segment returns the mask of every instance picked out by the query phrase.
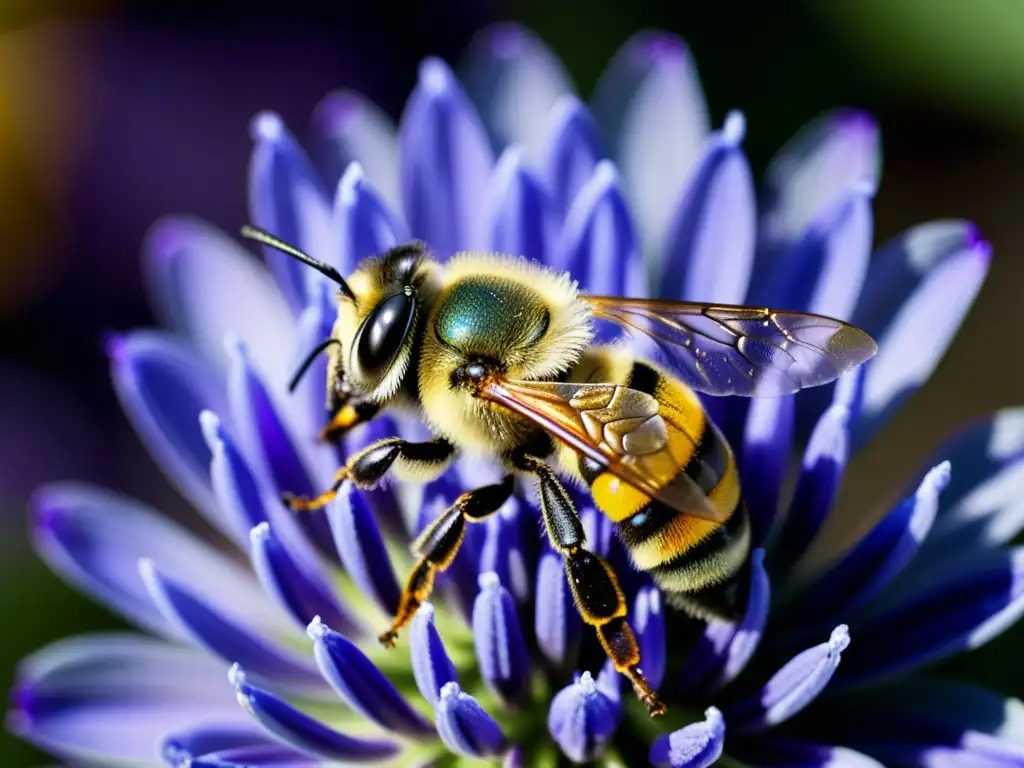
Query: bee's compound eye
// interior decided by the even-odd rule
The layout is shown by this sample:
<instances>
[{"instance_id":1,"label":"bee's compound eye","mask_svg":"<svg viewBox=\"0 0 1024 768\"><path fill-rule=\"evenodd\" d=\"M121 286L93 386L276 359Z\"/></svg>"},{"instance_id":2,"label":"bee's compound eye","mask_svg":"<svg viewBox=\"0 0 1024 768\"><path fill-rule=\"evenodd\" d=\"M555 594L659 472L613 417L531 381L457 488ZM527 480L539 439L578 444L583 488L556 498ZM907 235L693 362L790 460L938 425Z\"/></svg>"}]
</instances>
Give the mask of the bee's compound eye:
<instances>
[{"instance_id":1,"label":"bee's compound eye","mask_svg":"<svg viewBox=\"0 0 1024 768\"><path fill-rule=\"evenodd\" d=\"M382 376L390 367L411 330L415 314L415 296L403 292L389 297L380 302L363 321L354 344L354 349L358 371L362 377L373 378Z\"/></svg>"}]
</instances>

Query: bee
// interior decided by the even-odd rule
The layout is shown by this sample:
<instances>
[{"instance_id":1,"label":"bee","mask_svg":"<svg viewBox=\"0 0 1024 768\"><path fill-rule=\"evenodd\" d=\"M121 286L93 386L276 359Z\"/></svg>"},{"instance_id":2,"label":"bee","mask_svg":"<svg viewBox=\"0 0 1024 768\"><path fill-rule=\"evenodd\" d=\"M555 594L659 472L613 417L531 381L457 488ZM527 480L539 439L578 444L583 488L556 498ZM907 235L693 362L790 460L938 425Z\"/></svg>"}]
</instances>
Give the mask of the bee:
<instances>
[{"instance_id":1,"label":"bee","mask_svg":"<svg viewBox=\"0 0 1024 768\"><path fill-rule=\"evenodd\" d=\"M733 452L704 409L698 395L778 396L829 382L875 355L876 345L866 333L839 320L811 314L765 308L585 295L570 278L525 258L487 253L459 253L441 265L421 242L410 242L364 260L348 278L262 230L245 226L243 235L294 256L338 284L337 315L330 337L311 352L291 382L292 389L317 355L326 351L329 423L321 435L328 440L392 407L417 413L435 437L419 444L396 437L381 439L348 458L329 490L314 498L285 497L293 511L317 509L328 503L346 480L363 489L375 486L388 472L400 479L425 482L443 473L458 454L495 459L506 471L501 481L465 492L427 527L411 546L416 559L390 627L378 639L388 648L431 592L436 574L451 565L469 525L487 519L513 494L516 475L534 479L543 523L552 546L563 556L566 576L578 611L653 717L665 708L647 682L618 576L603 558L587 549L584 529L565 482L579 486L612 522L636 569L651 575L671 605L697 618L737 619L744 609L743 568L750 550L750 527ZM610 321L654 345L657 355L639 356L627 344L594 344L595 320Z\"/></svg>"}]
</instances>

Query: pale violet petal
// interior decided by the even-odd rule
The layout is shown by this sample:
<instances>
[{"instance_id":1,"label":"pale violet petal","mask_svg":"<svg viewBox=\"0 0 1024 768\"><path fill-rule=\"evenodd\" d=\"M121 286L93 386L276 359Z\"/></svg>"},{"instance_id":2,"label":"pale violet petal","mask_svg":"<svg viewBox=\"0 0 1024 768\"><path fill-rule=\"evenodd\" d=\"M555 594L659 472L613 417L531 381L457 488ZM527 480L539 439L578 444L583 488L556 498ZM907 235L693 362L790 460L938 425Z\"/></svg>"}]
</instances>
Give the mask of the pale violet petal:
<instances>
[{"instance_id":1,"label":"pale violet petal","mask_svg":"<svg viewBox=\"0 0 1024 768\"><path fill-rule=\"evenodd\" d=\"M305 153L275 113L263 112L253 119L251 129L255 145L250 164L250 193L249 206L252 223L315 257L330 261L333 250L330 246L330 209L326 190ZM293 310L299 312L307 303L310 291L319 279L318 273L294 259L268 246L262 246L264 256L277 282Z\"/></svg>"},{"instance_id":2,"label":"pale violet petal","mask_svg":"<svg viewBox=\"0 0 1024 768\"><path fill-rule=\"evenodd\" d=\"M646 277L642 268L633 222L623 197L618 175L611 161L602 161L596 166L593 174L578 194L567 215L564 227L555 249L553 265L556 269L569 271L585 291L602 295L646 296Z\"/></svg>"},{"instance_id":3,"label":"pale violet petal","mask_svg":"<svg viewBox=\"0 0 1024 768\"><path fill-rule=\"evenodd\" d=\"M202 355L222 372L227 371L229 360L224 341L231 334L247 343L253 358L281 390L289 375L296 342L293 317L286 301L267 269L224 233L199 219L188 217L171 217L160 220L149 232L143 250L150 297L164 322L187 337Z\"/></svg>"},{"instance_id":4,"label":"pale violet petal","mask_svg":"<svg viewBox=\"0 0 1024 768\"><path fill-rule=\"evenodd\" d=\"M861 412L855 426L854 438L857 446L864 445L910 396L927 381L941 360L974 302L990 266L992 247L978 236L976 228L965 222L933 222L918 227L883 247L868 274L864 294L852 318L854 323L873 336L879 347L878 355L869 363L862 393Z\"/></svg>"},{"instance_id":5,"label":"pale violet petal","mask_svg":"<svg viewBox=\"0 0 1024 768\"><path fill-rule=\"evenodd\" d=\"M130 620L156 632L177 637L181 636L174 626L167 623L151 602L137 571L138 558L148 557L179 579L197 588L214 584L220 585L212 597L225 606L245 613L267 630L280 631L284 628L283 618L264 596L248 570L146 505L110 491L80 483L63 482L43 486L34 497L34 542L39 553L55 571L75 586L115 609Z\"/></svg>"},{"instance_id":6,"label":"pale violet petal","mask_svg":"<svg viewBox=\"0 0 1024 768\"><path fill-rule=\"evenodd\" d=\"M348 167L337 185L332 220L335 241L340 251L335 262L343 275L347 275L354 271L360 261L369 256L378 255L408 239L404 226L392 212L378 193L364 178L362 166L354 162Z\"/></svg>"},{"instance_id":7,"label":"pale violet petal","mask_svg":"<svg viewBox=\"0 0 1024 768\"><path fill-rule=\"evenodd\" d=\"M397 127L386 113L361 94L346 89L327 94L314 109L313 122L313 147L318 163L323 171L330 187L336 185L345 170L353 162L358 162L363 169L366 177L392 211L400 210L397 138Z\"/></svg>"},{"instance_id":8,"label":"pale violet petal","mask_svg":"<svg viewBox=\"0 0 1024 768\"><path fill-rule=\"evenodd\" d=\"M553 107L547 119L545 152L542 165L555 212L560 219L564 218L569 208L582 188L591 177L597 164L607 156L597 123L584 103L573 94L565 94Z\"/></svg>"},{"instance_id":9,"label":"pale violet petal","mask_svg":"<svg viewBox=\"0 0 1024 768\"><path fill-rule=\"evenodd\" d=\"M310 695L322 695L324 684L306 657L297 653L282 641L288 634L281 628L268 628L259 616L245 611L239 603L231 601L231 590L211 589L212 580L196 583L195 577L170 576L151 559L143 557L138 562L138 572L150 597L167 620L182 636L228 663L243 661L263 680L279 689Z\"/></svg>"},{"instance_id":10,"label":"pale violet petal","mask_svg":"<svg viewBox=\"0 0 1024 768\"><path fill-rule=\"evenodd\" d=\"M663 248L664 259L658 293L661 298L730 304L740 304L746 298L754 252L756 213L755 191L749 163L740 145L745 136L745 118L740 112L731 112L722 129L711 134L704 146L702 157L696 166L672 215Z\"/></svg>"},{"instance_id":11,"label":"pale violet petal","mask_svg":"<svg viewBox=\"0 0 1024 768\"><path fill-rule=\"evenodd\" d=\"M438 58L428 58L420 66L418 84L407 102L401 121L399 136L399 164L403 210L412 236L423 240L444 259L459 250L482 250L486 248L487 224L483 209L487 184L493 164L493 153L479 117L448 66Z\"/></svg>"},{"instance_id":12,"label":"pale violet petal","mask_svg":"<svg viewBox=\"0 0 1024 768\"><path fill-rule=\"evenodd\" d=\"M489 250L526 258L548 264L554 243L557 225L551 200L541 180L534 171L524 163L522 148L512 145L500 157L489 183L486 209L489 226Z\"/></svg>"},{"instance_id":13,"label":"pale violet petal","mask_svg":"<svg viewBox=\"0 0 1024 768\"><path fill-rule=\"evenodd\" d=\"M612 157L622 171L625 191L635 215L644 251L655 261L653 272L657 274L658 246L663 240L675 204L710 130L708 112L695 65L684 42L674 35L663 32L641 32L628 40L614 57L599 80L593 99L594 112L610 144Z\"/></svg>"},{"instance_id":14,"label":"pale violet petal","mask_svg":"<svg viewBox=\"0 0 1024 768\"><path fill-rule=\"evenodd\" d=\"M222 679L225 667L200 651L139 635L110 633L85 635L59 641L36 652L19 664L7 719L8 729L23 738L76 764L98 761L121 768L147 768L160 765L158 745L169 734L210 722L243 724L245 718L227 687L215 683Z\"/></svg>"},{"instance_id":15,"label":"pale violet petal","mask_svg":"<svg viewBox=\"0 0 1024 768\"><path fill-rule=\"evenodd\" d=\"M496 152L509 145L520 144L525 148L527 158L536 164L545 138L544 130L546 117L560 96L573 90L570 79L559 59L535 32L513 23L501 23L477 32L458 68L468 94L475 103L489 132Z\"/></svg>"},{"instance_id":16,"label":"pale violet petal","mask_svg":"<svg viewBox=\"0 0 1024 768\"><path fill-rule=\"evenodd\" d=\"M881 148L877 123L870 114L854 110L838 110L823 115L803 128L773 158L766 173L764 211L761 222L761 238L768 245L794 241L806 227L824 211L834 206L852 185L865 183L872 188L877 188L881 170Z\"/></svg>"},{"instance_id":17,"label":"pale violet petal","mask_svg":"<svg viewBox=\"0 0 1024 768\"><path fill-rule=\"evenodd\" d=\"M199 417L203 410L226 413L224 389L213 368L180 338L164 332L137 331L124 336L112 337L107 344L114 388L125 414L156 463L180 492L212 521L220 518L209 477L211 454L201 431Z\"/></svg>"}]
</instances>

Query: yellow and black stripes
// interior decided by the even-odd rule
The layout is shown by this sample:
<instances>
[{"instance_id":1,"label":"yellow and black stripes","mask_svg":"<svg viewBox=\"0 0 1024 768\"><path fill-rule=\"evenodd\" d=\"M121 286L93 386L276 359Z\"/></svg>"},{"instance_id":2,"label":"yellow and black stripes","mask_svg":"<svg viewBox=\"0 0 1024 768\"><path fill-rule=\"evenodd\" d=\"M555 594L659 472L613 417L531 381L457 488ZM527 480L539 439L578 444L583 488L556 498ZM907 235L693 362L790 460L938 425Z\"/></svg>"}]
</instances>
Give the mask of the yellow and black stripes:
<instances>
[{"instance_id":1,"label":"yellow and black stripes","mask_svg":"<svg viewBox=\"0 0 1024 768\"><path fill-rule=\"evenodd\" d=\"M666 424L669 439L661 455L639 458L655 468L664 487L680 474L685 474L720 512L724 522L716 522L700 516L683 514L632 489L621 489L610 482L608 473L584 458L579 461L578 472L589 486L597 506L617 524L617 532L637 569L649 573L667 593L680 595L670 602L701 618L733 618L742 609L743 591L735 588L735 579L747 558L750 540L749 520L741 498L740 483L732 451L716 426L709 420L697 396L689 388L643 361L634 361L624 386L652 395L659 402L659 412Z\"/></svg>"}]
</instances>

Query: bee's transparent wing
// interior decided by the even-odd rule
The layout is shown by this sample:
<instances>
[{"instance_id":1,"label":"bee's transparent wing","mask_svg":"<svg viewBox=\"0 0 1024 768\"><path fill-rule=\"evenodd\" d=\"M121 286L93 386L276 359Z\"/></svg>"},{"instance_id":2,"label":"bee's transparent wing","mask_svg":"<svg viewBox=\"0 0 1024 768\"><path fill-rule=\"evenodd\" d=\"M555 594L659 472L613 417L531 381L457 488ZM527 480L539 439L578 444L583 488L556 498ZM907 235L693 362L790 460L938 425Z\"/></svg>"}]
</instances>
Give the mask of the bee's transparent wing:
<instances>
[{"instance_id":1,"label":"bee's transparent wing","mask_svg":"<svg viewBox=\"0 0 1024 768\"><path fill-rule=\"evenodd\" d=\"M874 356L878 348L872 338L859 329L842 321L814 314L765 308L598 296L583 296L597 317L615 322L627 330L641 332L655 343L660 360L694 390L712 395L777 396L828 383Z\"/></svg>"},{"instance_id":2,"label":"bee's transparent wing","mask_svg":"<svg viewBox=\"0 0 1024 768\"><path fill-rule=\"evenodd\" d=\"M480 397L499 404L530 420L552 436L644 494L682 513L721 522L723 517L697 485L685 472L677 472L669 483L660 482L631 457L617 453L604 442L596 439L589 433L583 421L582 412L571 403L581 395L585 401L587 395L601 390L620 389L629 394L634 401L644 398L653 401L647 393L607 384L575 384L556 382L493 380L482 386L478 392ZM629 418L630 414L622 413L623 418Z\"/></svg>"}]
</instances>

